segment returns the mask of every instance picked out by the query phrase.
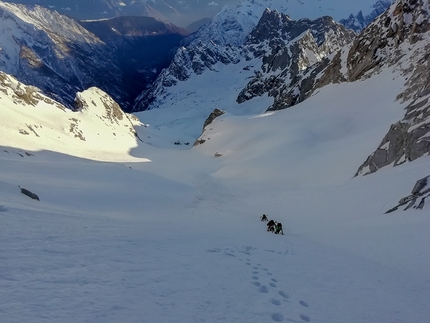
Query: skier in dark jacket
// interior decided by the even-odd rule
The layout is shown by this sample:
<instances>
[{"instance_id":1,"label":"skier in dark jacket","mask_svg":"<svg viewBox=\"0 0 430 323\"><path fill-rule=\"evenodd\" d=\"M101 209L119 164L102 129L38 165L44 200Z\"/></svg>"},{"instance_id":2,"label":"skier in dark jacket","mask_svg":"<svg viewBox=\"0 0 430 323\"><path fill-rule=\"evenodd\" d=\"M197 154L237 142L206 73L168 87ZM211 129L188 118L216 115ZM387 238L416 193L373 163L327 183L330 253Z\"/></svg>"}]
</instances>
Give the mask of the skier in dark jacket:
<instances>
[{"instance_id":1,"label":"skier in dark jacket","mask_svg":"<svg viewBox=\"0 0 430 323\"><path fill-rule=\"evenodd\" d=\"M274 232L276 224L274 220L270 220L267 224L267 231L272 232Z\"/></svg>"},{"instance_id":2,"label":"skier in dark jacket","mask_svg":"<svg viewBox=\"0 0 430 323\"><path fill-rule=\"evenodd\" d=\"M280 234L284 235L282 227L282 224L279 222L278 224L277 222L274 233L276 234Z\"/></svg>"},{"instance_id":3,"label":"skier in dark jacket","mask_svg":"<svg viewBox=\"0 0 430 323\"><path fill-rule=\"evenodd\" d=\"M264 213L261 217L261 221L268 221L268 219L266 215Z\"/></svg>"}]
</instances>

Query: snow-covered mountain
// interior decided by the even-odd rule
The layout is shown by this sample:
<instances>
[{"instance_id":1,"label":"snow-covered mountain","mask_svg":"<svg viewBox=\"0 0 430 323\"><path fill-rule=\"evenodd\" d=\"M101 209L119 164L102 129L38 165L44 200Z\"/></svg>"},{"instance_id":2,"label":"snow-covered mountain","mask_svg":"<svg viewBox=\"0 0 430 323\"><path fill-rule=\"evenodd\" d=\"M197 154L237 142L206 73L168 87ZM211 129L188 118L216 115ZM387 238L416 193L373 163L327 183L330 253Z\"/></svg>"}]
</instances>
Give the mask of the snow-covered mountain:
<instances>
[{"instance_id":1,"label":"snow-covered mountain","mask_svg":"<svg viewBox=\"0 0 430 323\"><path fill-rule=\"evenodd\" d=\"M286 8L284 1L248 1L234 7L226 7L207 24L196 33L190 36L183 47L179 49L169 67L161 73L150 89L144 92L136 101L134 110L136 111L154 108L160 106L165 98L169 96L170 87L174 86L178 83L189 79L192 74L200 75L205 71L216 71L215 64L237 64L242 60L261 59L264 66L271 56L283 56L281 47L286 45L295 47L292 60L296 62L294 68L300 70L321 59L331 52L352 41L353 33L345 30L341 25L337 24L330 18L319 18L314 21L307 19L293 21L289 16L281 15L282 11L292 12L296 15L314 15L314 8L304 4ZM265 11L266 6L281 10L281 12L269 10ZM303 52L303 57L298 57Z\"/></svg>"},{"instance_id":2,"label":"snow-covered mountain","mask_svg":"<svg viewBox=\"0 0 430 323\"><path fill-rule=\"evenodd\" d=\"M185 31L169 24L165 24L148 17L121 18L99 22L81 22L39 6L26 6L0 2L0 9L0 71L14 75L22 82L33 85L43 90L46 94L68 106L72 106L75 94L93 86L99 87L115 98L125 110L132 102L137 94L144 89L168 62L171 55L171 49L178 45ZM152 52L145 47L150 46L157 51L157 55L144 53ZM109 30L115 27L118 32L109 34L102 27ZM143 55L125 55L124 52L136 53L140 51Z\"/></svg>"},{"instance_id":3,"label":"snow-covered mountain","mask_svg":"<svg viewBox=\"0 0 430 323\"><path fill-rule=\"evenodd\" d=\"M122 74L114 63L111 53L103 46L103 42L78 24L75 20L38 6L31 7L0 2L0 9L1 18L0 41L1 47L0 58L1 70L6 73L15 75L23 82L37 86L63 102L73 102L74 94L78 90L88 86L103 75L105 80L110 79L115 80ZM112 85L112 93L120 90Z\"/></svg>"}]
</instances>

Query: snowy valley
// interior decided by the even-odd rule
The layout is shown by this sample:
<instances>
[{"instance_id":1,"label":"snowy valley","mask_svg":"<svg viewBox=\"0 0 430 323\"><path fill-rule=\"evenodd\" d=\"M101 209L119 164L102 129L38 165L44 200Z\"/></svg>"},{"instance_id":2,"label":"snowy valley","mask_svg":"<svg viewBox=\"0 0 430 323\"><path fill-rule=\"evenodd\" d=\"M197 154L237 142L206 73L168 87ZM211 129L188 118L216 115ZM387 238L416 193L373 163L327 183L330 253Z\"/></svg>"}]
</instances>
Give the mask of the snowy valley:
<instances>
[{"instance_id":1,"label":"snowy valley","mask_svg":"<svg viewBox=\"0 0 430 323\"><path fill-rule=\"evenodd\" d=\"M429 65L430 9L428 0L397 0L358 35L335 21L370 7L375 1L350 1L350 7L336 6L337 1L254 1L227 7L178 48L171 62L133 104L133 113L126 113L113 98L116 94L93 87L73 89L73 107L55 99L36 84L14 77L9 69L0 71L0 321L5 323L26 322L146 322L150 323L219 322L249 322L393 323L428 322L430 315L428 300L430 296L430 209L427 180L416 186L417 181L430 176L430 100ZM77 24L78 34L85 46L107 42ZM283 224L283 236L267 232L261 214ZM0 46L14 51L21 47L16 38L2 37ZM22 187L38 195L37 201L21 193ZM11 62L3 49L1 62ZM37 43L30 52L42 53ZM23 37L30 46L30 39L23 30Z\"/></svg>"}]
</instances>

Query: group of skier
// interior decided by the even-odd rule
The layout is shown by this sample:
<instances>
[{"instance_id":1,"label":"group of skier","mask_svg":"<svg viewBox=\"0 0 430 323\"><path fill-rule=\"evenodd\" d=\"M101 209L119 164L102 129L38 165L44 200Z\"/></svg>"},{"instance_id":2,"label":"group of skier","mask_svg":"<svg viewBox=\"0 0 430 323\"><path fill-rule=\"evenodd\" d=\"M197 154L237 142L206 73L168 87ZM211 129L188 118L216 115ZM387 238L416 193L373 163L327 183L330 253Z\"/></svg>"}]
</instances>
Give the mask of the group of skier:
<instances>
[{"instance_id":1,"label":"group of skier","mask_svg":"<svg viewBox=\"0 0 430 323\"><path fill-rule=\"evenodd\" d=\"M284 234L283 232L282 223L272 220L269 221L269 220L265 214L263 214L260 219L262 220L260 221L266 221L267 223L267 230L268 232L272 232L276 234Z\"/></svg>"}]
</instances>

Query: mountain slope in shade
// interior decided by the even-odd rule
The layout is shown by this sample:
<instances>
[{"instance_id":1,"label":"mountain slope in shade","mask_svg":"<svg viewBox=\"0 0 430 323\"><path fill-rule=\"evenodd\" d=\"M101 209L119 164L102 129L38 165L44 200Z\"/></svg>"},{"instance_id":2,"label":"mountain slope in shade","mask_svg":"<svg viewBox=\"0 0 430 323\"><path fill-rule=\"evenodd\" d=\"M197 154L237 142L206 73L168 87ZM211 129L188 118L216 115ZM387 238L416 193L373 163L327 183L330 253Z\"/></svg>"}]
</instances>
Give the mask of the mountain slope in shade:
<instances>
[{"instance_id":1,"label":"mountain slope in shade","mask_svg":"<svg viewBox=\"0 0 430 323\"><path fill-rule=\"evenodd\" d=\"M10 2L31 5L37 4L50 9L58 11L60 13L79 19L103 19L121 16L147 16L185 26L204 17L213 16L224 6L230 4L236 4L238 0L201 1L191 0L183 1L163 0L165 1L153 0L149 1L145 0L94 0L90 1L84 0L15 0Z\"/></svg>"},{"instance_id":2,"label":"mountain slope in shade","mask_svg":"<svg viewBox=\"0 0 430 323\"><path fill-rule=\"evenodd\" d=\"M127 110L135 98L158 74L163 67L167 65L173 48L179 45L185 31L170 24L164 24L152 18L142 17L121 18L100 22L87 22L81 23L75 20L38 6L29 7L1 2L0 7L1 16L0 39L0 71L15 75L22 82L33 85L43 90L46 94L72 108L75 94L95 85L107 92ZM105 28L117 28L118 33L108 33ZM157 55L152 54L155 48Z\"/></svg>"}]
</instances>

